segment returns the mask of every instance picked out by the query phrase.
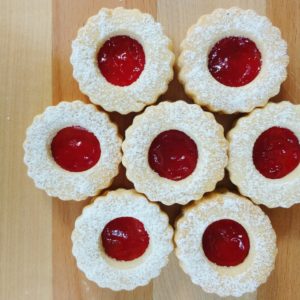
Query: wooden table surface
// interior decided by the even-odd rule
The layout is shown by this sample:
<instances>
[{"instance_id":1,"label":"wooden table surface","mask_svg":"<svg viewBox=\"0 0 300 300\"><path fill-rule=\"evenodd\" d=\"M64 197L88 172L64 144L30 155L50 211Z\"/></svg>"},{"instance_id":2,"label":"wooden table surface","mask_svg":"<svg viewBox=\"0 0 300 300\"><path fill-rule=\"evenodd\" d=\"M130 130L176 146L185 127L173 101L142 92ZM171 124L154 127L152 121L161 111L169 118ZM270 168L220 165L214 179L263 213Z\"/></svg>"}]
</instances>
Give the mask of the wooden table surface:
<instances>
[{"instance_id":1,"label":"wooden table surface","mask_svg":"<svg viewBox=\"0 0 300 300\"><path fill-rule=\"evenodd\" d=\"M69 60L71 40L75 37L77 29L84 24L85 20L104 6L109 7L122 6L139 8L143 11L151 13L164 27L167 34L174 41L174 51L178 55L178 47L185 34L188 27L194 23L200 15L207 13L218 7L228 7L235 5L245 8L252 8L270 17L274 24L282 30L283 37L288 41L290 60L288 78L275 100L287 99L300 104L300 56L300 1L296 0L283 1L277 0L168 0L145 1L131 0L89 0L1 0L0 37L1 41L0 54L0 127L1 167L0 188L2 195L0 202L0 300L16 300L20 299L41 300L144 299L167 300L220 299L216 296L206 294L198 287L192 284L187 276L179 268L178 263L172 253L169 263L160 276L145 287L139 288L132 292L124 292L114 293L106 289L101 289L86 279L82 273L78 271L70 251L71 244L70 237L74 220L86 203L66 203L50 198L42 191L35 189L33 183L26 175L26 168L22 162L23 156L22 144L26 128L31 122L34 115L43 111L46 106L64 100L82 99L88 101L80 92L76 83L72 77ZM244 296L243 299L271 299L300 300L300 277L298 273L300 266L300 204L288 209L280 209L266 210L278 235L278 253L275 270L267 282L256 293ZM161 99L188 99L176 79L171 84L169 90ZM110 117L119 124L122 133L131 122L133 115L122 117L114 112ZM123 172L114 182L113 188L120 186L131 187ZM166 209L172 219L181 210L180 205ZM233 118L217 116L219 120L229 127Z\"/></svg>"}]
</instances>

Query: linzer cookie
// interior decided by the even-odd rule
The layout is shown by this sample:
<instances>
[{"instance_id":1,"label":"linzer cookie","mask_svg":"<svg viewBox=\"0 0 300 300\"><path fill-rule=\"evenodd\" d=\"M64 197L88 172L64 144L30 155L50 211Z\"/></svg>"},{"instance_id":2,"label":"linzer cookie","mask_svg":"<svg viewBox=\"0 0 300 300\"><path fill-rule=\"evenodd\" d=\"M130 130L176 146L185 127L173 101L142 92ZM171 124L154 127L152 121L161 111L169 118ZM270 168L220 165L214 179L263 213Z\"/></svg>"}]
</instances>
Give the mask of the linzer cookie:
<instances>
[{"instance_id":1,"label":"linzer cookie","mask_svg":"<svg viewBox=\"0 0 300 300\"><path fill-rule=\"evenodd\" d=\"M72 44L71 62L73 66L73 76L78 82L81 91L88 96L93 103L100 105L107 111L116 111L122 114L140 111L147 105L154 103L160 95L166 91L169 83L173 77L173 71L174 55L171 50L171 41L163 32L162 27L150 14L142 13L136 9L125 9L120 7L115 9L102 8L98 14L88 19L87 23L78 31L78 35Z\"/></svg>"},{"instance_id":2,"label":"linzer cookie","mask_svg":"<svg viewBox=\"0 0 300 300\"><path fill-rule=\"evenodd\" d=\"M72 236L73 246L72 252L76 259L78 267L84 272L88 279L93 281L101 287L116 290L131 290L137 287L148 284L150 280L158 276L161 270L168 263L168 256L173 249L173 229L169 224L169 220L166 214L162 212L157 204L151 203L142 195L137 193L133 190L128 190L120 189L116 191L110 191L105 195L98 198L90 205L84 208L82 215L77 218Z\"/></svg>"},{"instance_id":3,"label":"linzer cookie","mask_svg":"<svg viewBox=\"0 0 300 300\"><path fill-rule=\"evenodd\" d=\"M91 104L85 104L80 101L74 101L72 102L62 102L55 106L51 106L46 109L44 113L35 117L32 124L27 130L24 145L25 154L24 161L28 168L28 175L33 179L36 186L46 191L48 195L59 198L62 200L83 200L89 196L97 195L101 190L108 187L111 183L113 178L118 174L119 166L121 159L121 139L118 135L116 126L112 123L104 112L100 112Z\"/></svg>"},{"instance_id":4,"label":"linzer cookie","mask_svg":"<svg viewBox=\"0 0 300 300\"><path fill-rule=\"evenodd\" d=\"M185 204L192 200L200 198L205 192L212 191L216 185L224 176L224 169L227 163L227 142L224 137L223 127L216 122L213 114L203 111L200 106L182 101L177 101L173 103L163 102L156 106L148 107L143 114L135 117L133 123L126 131L126 136L122 148L124 153L122 162L126 168L126 175L133 183L136 190L144 194L152 201L159 201L167 205L176 203Z\"/></svg>"},{"instance_id":5,"label":"linzer cookie","mask_svg":"<svg viewBox=\"0 0 300 300\"><path fill-rule=\"evenodd\" d=\"M180 68L179 79L184 85L186 93L197 103L207 107L213 111L219 111L229 114L237 112L248 112L259 106L264 106L271 97L278 94L281 83L286 79L286 68L288 63L287 48L286 42L281 37L280 30L272 25L269 19L264 16L260 16L252 10L243 10L236 7L228 9L218 9L208 15L203 16L189 29L186 37L181 44L181 53L178 59L178 64Z\"/></svg>"},{"instance_id":6,"label":"linzer cookie","mask_svg":"<svg viewBox=\"0 0 300 300\"><path fill-rule=\"evenodd\" d=\"M228 133L229 147L229 159L228 168L231 181L236 184L242 194L250 198L258 204L263 204L269 207L289 207L296 203L300 203L300 146L299 142L300 134L300 105L295 105L287 101L276 104L271 102L264 109L256 109L247 116L239 119L235 127Z\"/></svg>"},{"instance_id":7,"label":"linzer cookie","mask_svg":"<svg viewBox=\"0 0 300 300\"><path fill-rule=\"evenodd\" d=\"M221 193L212 192L184 209L183 216L177 221L175 233L176 253L182 268L191 278L193 283L200 286L205 291L209 293L215 293L222 297L231 296L239 297L245 293L254 292L261 284L265 282L273 269L277 252L276 241L276 236L269 219L260 208L245 198L229 192Z\"/></svg>"}]
</instances>

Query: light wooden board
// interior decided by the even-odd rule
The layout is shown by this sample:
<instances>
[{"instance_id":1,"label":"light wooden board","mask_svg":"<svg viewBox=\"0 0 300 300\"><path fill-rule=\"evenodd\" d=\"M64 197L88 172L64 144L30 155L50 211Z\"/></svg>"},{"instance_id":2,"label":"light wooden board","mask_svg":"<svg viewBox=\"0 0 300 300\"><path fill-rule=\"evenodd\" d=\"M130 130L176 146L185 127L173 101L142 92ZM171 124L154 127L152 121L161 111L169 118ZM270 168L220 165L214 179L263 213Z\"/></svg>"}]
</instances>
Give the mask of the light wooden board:
<instances>
[{"instance_id":1,"label":"light wooden board","mask_svg":"<svg viewBox=\"0 0 300 300\"><path fill-rule=\"evenodd\" d=\"M46 106L64 100L82 99L88 101L79 91L78 87L72 76L69 60L71 40L76 36L77 29L82 26L88 17L94 14L103 6L109 7L122 6L139 8L143 11L151 13L164 27L166 32L173 41L175 53L178 54L178 47L188 27L194 23L201 14L208 13L218 7L228 7L236 5L246 8L253 8L262 14L267 14L281 30L289 45L290 64L288 78L276 100L287 99L300 103L300 64L299 60L300 38L300 2L296 0L283 1L245 0L171 0L138 1L100 0L29 0L25 1L9 0L1 0L0 37L1 41L0 56L0 129L1 168L0 187L2 194L0 201L0 299L7 300L29 299L34 300L137 299L173 300L190 299L218 299L218 297L206 294L198 287L192 284L187 276L180 270L176 258L172 255L168 266L163 270L162 274L149 285L130 292L114 293L105 289L100 289L86 279L82 273L78 271L70 251L71 246L70 237L74 221L88 201L81 203L63 203L55 199L51 201L44 193L35 189L31 180L26 177L26 170L22 162L23 151L21 146L24 139L25 128L29 125L34 115L41 112ZM297 273L300 268L300 205L287 209L265 210L270 216L278 237L279 252L276 267L267 284L263 285L255 294L247 295L242 299L288 299L295 300L300 299L300 279ZM161 99L188 99L175 78L168 91ZM111 119L119 124L121 135L132 120L133 114L124 118L117 114L111 114ZM123 169L120 176L114 181L113 188L133 186L125 178ZM217 114L217 119L223 123L227 128L231 126L234 117L225 118ZM180 211L180 206L175 206L167 209L172 221ZM51 37L53 37L53 52L51 69ZM228 179L221 184L228 184Z\"/></svg>"},{"instance_id":2,"label":"light wooden board","mask_svg":"<svg viewBox=\"0 0 300 300\"><path fill-rule=\"evenodd\" d=\"M26 175L26 169L23 163L23 153L22 144L24 139L26 127L31 123L34 115L41 112L52 100L51 67L51 3L47 0L20 1L16 0L0 0L0 7L0 127L0 189L1 193L0 202L0 300L42 299L48 300L52 299L52 287L51 283L52 269L51 261L52 249L51 227L52 219L51 209L52 203L45 193L34 188L32 181Z\"/></svg>"}]
</instances>

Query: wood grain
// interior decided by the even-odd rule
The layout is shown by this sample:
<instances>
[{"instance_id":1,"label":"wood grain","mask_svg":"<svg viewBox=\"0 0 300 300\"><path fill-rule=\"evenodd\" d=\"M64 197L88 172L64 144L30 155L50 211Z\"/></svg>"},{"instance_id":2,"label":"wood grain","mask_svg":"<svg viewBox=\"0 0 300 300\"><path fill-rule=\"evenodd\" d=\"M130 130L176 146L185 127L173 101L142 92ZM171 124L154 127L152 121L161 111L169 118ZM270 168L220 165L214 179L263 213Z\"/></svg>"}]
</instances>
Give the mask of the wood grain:
<instances>
[{"instance_id":1,"label":"wood grain","mask_svg":"<svg viewBox=\"0 0 300 300\"><path fill-rule=\"evenodd\" d=\"M189 300L200 299L204 300L219 299L213 295L207 295L198 287L192 284L187 275L182 272L174 255L170 256L170 262L159 277L146 287L139 288L132 292L114 293L105 289L100 289L86 279L76 267L71 252L70 234L73 228L75 219L89 200L79 203L64 203L55 199L51 202L44 192L35 189L32 182L26 175L26 169L22 161L23 154L22 145L26 129L35 114L42 112L46 105L64 100L80 99L88 101L87 97L81 94L76 83L72 77L72 70L69 61L71 42L76 35L77 29L84 24L87 18L96 13L102 6L109 7L121 6L139 8L143 11L151 13L164 27L167 34L173 40L175 53L178 54L179 44L186 32L187 28L195 22L200 15L211 12L215 8L235 5L245 8L252 8L263 14L267 14L281 30L284 38L288 41L290 60L288 80L283 84L281 92L273 101L287 99L300 104L300 64L299 60L300 38L300 2L296 0L283 1L277 0L212 0L208 1L186 0L153 0L149 1L135 0L62 0L32 0L28 1L2 0L0 4L1 12L0 25L0 64L1 68L0 79L0 129L1 168L0 187L2 194L0 202L0 299L7 300L29 299L34 300L124 299ZM284 300L300 300L300 277L296 275L300 267L300 204L289 209L265 209L271 219L277 233L279 250L276 267L268 281L254 294L246 295L243 299ZM174 100L181 98L189 101L175 77L167 93L160 98ZM110 118L119 125L121 135L131 123L134 113L125 118L114 112ZM120 175L114 182L112 188L133 186L125 177L123 168ZM167 208L162 206L169 214L172 221L182 208L178 205ZM229 129L235 117L227 117L216 115L217 119ZM51 50L51 34L53 39Z\"/></svg>"},{"instance_id":2,"label":"wood grain","mask_svg":"<svg viewBox=\"0 0 300 300\"><path fill-rule=\"evenodd\" d=\"M0 126L1 130L0 141L0 163L1 167L0 184L1 197L0 202L0 300L44 299L48 300L52 299L52 278L51 257L52 250L51 223L51 202L44 192L35 189L33 183L26 175L26 169L23 163L23 153L22 144L24 140L26 127L31 123L33 116L43 111L46 106L51 104L51 92L52 88L51 77L51 4L48 0L23 1L11 0L1 0L0 5L1 16L0 21L0 64L1 68L0 77Z\"/></svg>"}]
</instances>

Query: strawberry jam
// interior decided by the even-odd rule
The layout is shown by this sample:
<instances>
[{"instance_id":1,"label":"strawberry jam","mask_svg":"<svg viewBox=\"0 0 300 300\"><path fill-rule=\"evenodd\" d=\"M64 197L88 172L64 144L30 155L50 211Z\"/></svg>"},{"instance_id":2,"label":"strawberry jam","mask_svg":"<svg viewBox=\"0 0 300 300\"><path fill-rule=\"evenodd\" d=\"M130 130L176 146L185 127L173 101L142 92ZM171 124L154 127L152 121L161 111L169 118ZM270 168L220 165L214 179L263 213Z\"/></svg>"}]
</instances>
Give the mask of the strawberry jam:
<instances>
[{"instance_id":1,"label":"strawberry jam","mask_svg":"<svg viewBox=\"0 0 300 300\"><path fill-rule=\"evenodd\" d=\"M250 247L250 243L248 235L246 231L242 225L235 221L228 219L223 219L214 222L207 227L203 235L202 240L202 246L205 254L208 259L212 262L220 266L225 266L229 267L238 265L242 263L248 255Z\"/></svg>"},{"instance_id":2,"label":"strawberry jam","mask_svg":"<svg viewBox=\"0 0 300 300\"><path fill-rule=\"evenodd\" d=\"M291 172L298 166L300 159L300 148L299 141L295 134L290 130L286 128L276 127L272 127L262 133L257 139L254 145L253 150L253 162L257 170L264 176L271 179L277 179L281 178L285 176Z\"/></svg>"},{"instance_id":3,"label":"strawberry jam","mask_svg":"<svg viewBox=\"0 0 300 300\"><path fill-rule=\"evenodd\" d=\"M149 244L149 237L147 232L144 227L143 223L136 219L132 217L119 217L107 223L102 232L101 235L102 244L106 254L110 257L116 259L116 260L129 261L133 260L143 255L147 248Z\"/></svg>"},{"instance_id":4,"label":"strawberry jam","mask_svg":"<svg viewBox=\"0 0 300 300\"><path fill-rule=\"evenodd\" d=\"M145 61L145 56L143 48L141 44L137 40L133 39L128 36L121 35L119 36L115 36L106 41L100 49L97 56L98 66L102 74L108 82L114 85L121 86L126 86L130 85L137 80L144 69Z\"/></svg>"},{"instance_id":5,"label":"strawberry jam","mask_svg":"<svg viewBox=\"0 0 300 300\"><path fill-rule=\"evenodd\" d=\"M183 132L176 130L169 130L161 133L154 139L150 147L148 154L148 160L150 167L162 177L176 181L181 180L189 176L194 170L196 166L198 158L198 153L197 146L193 140Z\"/></svg>"},{"instance_id":6,"label":"strawberry jam","mask_svg":"<svg viewBox=\"0 0 300 300\"><path fill-rule=\"evenodd\" d=\"M60 130L53 139L51 143L51 150L53 158L58 165L64 169L68 171L75 172L81 172L87 170L91 168L99 161L101 153L100 143L94 134L79 126L70 126L72 127L67 127Z\"/></svg>"},{"instance_id":7,"label":"strawberry jam","mask_svg":"<svg viewBox=\"0 0 300 300\"><path fill-rule=\"evenodd\" d=\"M243 86L251 82L258 74L261 68L262 61L261 60L261 54L254 42L247 38L241 37L235 37L233 36L224 38L215 44L209 54L208 59L208 68L212 76L218 81L224 85L234 87L238 87Z\"/></svg>"}]
</instances>

